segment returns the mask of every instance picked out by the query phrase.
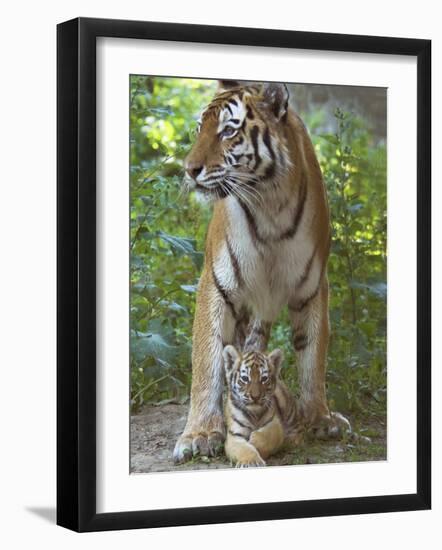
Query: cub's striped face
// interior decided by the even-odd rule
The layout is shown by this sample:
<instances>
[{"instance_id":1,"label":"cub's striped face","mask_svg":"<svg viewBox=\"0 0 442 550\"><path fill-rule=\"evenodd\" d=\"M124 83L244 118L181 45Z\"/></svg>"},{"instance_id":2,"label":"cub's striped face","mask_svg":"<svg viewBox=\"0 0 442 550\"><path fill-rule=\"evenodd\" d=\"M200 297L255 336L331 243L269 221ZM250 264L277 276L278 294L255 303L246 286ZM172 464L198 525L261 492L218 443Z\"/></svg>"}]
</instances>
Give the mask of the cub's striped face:
<instances>
[{"instance_id":1,"label":"cub's striped face","mask_svg":"<svg viewBox=\"0 0 442 550\"><path fill-rule=\"evenodd\" d=\"M288 165L288 158L284 135L288 105L288 91L284 84L269 84L258 86L237 86L216 96L200 116L197 140L185 162L186 174L185 184L191 189L195 189L209 199L223 198L228 195L236 195L238 199L250 205L261 197L266 185L279 174L283 174Z\"/></svg>"},{"instance_id":2,"label":"cub's striped face","mask_svg":"<svg viewBox=\"0 0 442 550\"><path fill-rule=\"evenodd\" d=\"M279 349L275 350L269 355L256 351L248 352L243 355L239 354L233 346L229 345L224 350L223 355L228 389L233 400L241 403L247 406L260 405L258 406L270 405L274 393L278 378L282 359L282 353Z\"/></svg>"}]
</instances>

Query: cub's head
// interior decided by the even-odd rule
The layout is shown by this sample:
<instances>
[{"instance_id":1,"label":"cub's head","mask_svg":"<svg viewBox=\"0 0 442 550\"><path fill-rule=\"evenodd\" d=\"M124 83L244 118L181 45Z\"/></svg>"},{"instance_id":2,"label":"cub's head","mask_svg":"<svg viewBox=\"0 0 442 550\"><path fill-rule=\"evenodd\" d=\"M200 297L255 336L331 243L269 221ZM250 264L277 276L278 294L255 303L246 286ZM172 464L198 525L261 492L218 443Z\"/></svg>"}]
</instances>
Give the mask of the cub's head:
<instances>
[{"instance_id":1,"label":"cub's head","mask_svg":"<svg viewBox=\"0 0 442 550\"><path fill-rule=\"evenodd\" d=\"M278 378L283 357L282 351L277 349L269 354L253 351L241 355L231 344L225 347L223 352L224 364L229 393L234 400L240 401L247 406L259 405L260 406L269 404L274 393Z\"/></svg>"},{"instance_id":2,"label":"cub's head","mask_svg":"<svg viewBox=\"0 0 442 550\"><path fill-rule=\"evenodd\" d=\"M247 86L231 81L228 89L218 94L201 114L199 122L197 138L185 162L186 175L185 182L189 189L195 189L206 198L214 200L235 194L240 200L246 203L260 196L269 180L284 172L289 164L284 135L286 126L289 94L285 84L272 83Z\"/></svg>"}]
</instances>

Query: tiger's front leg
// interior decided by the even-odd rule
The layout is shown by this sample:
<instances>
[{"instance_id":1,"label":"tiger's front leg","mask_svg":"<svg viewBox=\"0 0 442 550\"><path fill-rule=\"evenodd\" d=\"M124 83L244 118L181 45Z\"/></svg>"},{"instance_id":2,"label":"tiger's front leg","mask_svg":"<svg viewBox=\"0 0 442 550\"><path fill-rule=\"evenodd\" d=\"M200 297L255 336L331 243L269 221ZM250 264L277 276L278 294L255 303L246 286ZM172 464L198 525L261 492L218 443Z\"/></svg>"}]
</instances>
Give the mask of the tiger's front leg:
<instances>
[{"instance_id":1,"label":"tiger's front leg","mask_svg":"<svg viewBox=\"0 0 442 550\"><path fill-rule=\"evenodd\" d=\"M280 419L275 415L272 421L256 431L252 432L249 441L258 451L260 455L263 459L267 459L270 456L278 451L284 442L284 430Z\"/></svg>"},{"instance_id":2,"label":"tiger's front leg","mask_svg":"<svg viewBox=\"0 0 442 550\"><path fill-rule=\"evenodd\" d=\"M289 306L289 313L293 331L293 344L298 357L298 374L300 389L300 400L299 407L302 420L315 436L321 439L336 438L352 430L349 421L339 413L329 411L326 395L326 365L329 336L328 301L328 279L324 275L315 294L305 297L297 297Z\"/></svg>"},{"instance_id":3,"label":"tiger's front leg","mask_svg":"<svg viewBox=\"0 0 442 550\"><path fill-rule=\"evenodd\" d=\"M265 461L255 446L243 438L229 433L227 437L225 448L226 455L236 467L240 468L258 466L264 466L266 465Z\"/></svg>"},{"instance_id":4,"label":"tiger's front leg","mask_svg":"<svg viewBox=\"0 0 442 550\"><path fill-rule=\"evenodd\" d=\"M215 456L221 452L225 437L225 428L222 409L222 395L224 383L224 373L222 352L225 345L232 342L235 328L235 312L234 307L223 291L212 270L205 268L202 274L197 295L196 307L193 330L192 369L192 379L190 408L186 425L183 433L177 441L173 454L174 462L179 463L184 462L196 455L205 456Z\"/></svg>"}]
</instances>

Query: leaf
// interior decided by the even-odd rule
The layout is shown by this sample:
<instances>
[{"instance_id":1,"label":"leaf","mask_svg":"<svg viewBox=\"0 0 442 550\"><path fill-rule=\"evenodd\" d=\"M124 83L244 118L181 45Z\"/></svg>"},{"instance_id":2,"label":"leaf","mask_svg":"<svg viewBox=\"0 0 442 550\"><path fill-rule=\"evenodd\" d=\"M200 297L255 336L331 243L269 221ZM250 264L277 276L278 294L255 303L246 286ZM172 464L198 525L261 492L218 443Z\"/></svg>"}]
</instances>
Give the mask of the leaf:
<instances>
[{"instance_id":1,"label":"leaf","mask_svg":"<svg viewBox=\"0 0 442 550\"><path fill-rule=\"evenodd\" d=\"M360 283L356 281L351 281L349 285L353 288L359 288L368 290L379 298L386 299L387 291L387 285L385 282L371 283L373 284L364 283Z\"/></svg>"},{"instance_id":2,"label":"leaf","mask_svg":"<svg viewBox=\"0 0 442 550\"><path fill-rule=\"evenodd\" d=\"M355 203L357 204L349 205L347 207L348 211L349 211L352 213L356 213L360 210L364 208L364 205L361 203Z\"/></svg>"},{"instance_id":3,"label":"leaf","mask_svg":"<svg viewBox=\"0 0 442 550\"><path fill-rule=\"evenodd\" d=\"M192 293L196 293L197 289L197 285L180 285L180 288L186 292Z\"/></svg>"},{"instance_id":4,"label":"leaf","mask_svg":"<svg viewBox=\"0 0 442 550\"><path fill-rule=\"evenodd\" d=\"M176 302L172 302L168 303L167 307L171 310L188 315L188 310L183 306Z\"/></svg>"},{"instance_id":5,"label":"leaf","mask_svg":"<svg viewBox=\"0 0 442 550\"><path fill-rule=\"evenodd\" d=\"M180 350L179 346L174 346L170 341L170 332L154 320L148 326L149 331L145 333L131 330L131 350L137 361L144 361L149 355L160 362L164 362L169 366L179 354ZM156 329L155 331L151 329Z\"/></svg>"},{"instance_id":6,"label":"leaf","mask_svg":"<svg viewBox=\"0 0 442 550\"><path fill-rule=\"evenodd\" d=\"M172 235L159 231L157 235L165 242L169 244L174 251L180 256L184 255L188 255L199 269L202 267L203 257L203 253L198 251L196 248L196 240L194 239L184 237L180 237Z\"/></svg>"}]
</instances>

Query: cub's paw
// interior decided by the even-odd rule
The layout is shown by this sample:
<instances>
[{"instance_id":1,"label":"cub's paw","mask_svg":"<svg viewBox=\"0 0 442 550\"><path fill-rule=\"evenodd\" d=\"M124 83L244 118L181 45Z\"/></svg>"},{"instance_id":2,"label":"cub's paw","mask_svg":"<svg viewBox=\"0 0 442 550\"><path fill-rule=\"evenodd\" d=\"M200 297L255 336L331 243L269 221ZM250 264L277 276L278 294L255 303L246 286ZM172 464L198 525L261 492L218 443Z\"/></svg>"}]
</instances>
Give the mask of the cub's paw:
<instances>
[{"instance_id":1,"label":"cub's paw","mask_svg":"<svg viewBox=\"0 0 442 550\"><path fill-rule=\"evenodd\" d=\"M337 412L331 412L330 415L324 416L312 426L309 431L314 437L321 440L338 439L345 437L351 436L352 432L351 424L346 417Z\"/></svg>"},{"instance_id":2,"label":"cub's paw","mask_svg":"<svg viewBox=\"0 0 442 550\"><path fill-rule=\"evenodd\" d=\"M237 462L235 465L236 468L238 468L261 467L266 466L266 462L260 457L254 460L250 461L245 461Z\"/></svg>"},{"instance_id":3,"label":"cub's paw","mask_svg":"<svg viewBox=\"0 0 442 550\"><path fill-rule=\"evenodd\" d=\"M250 449L241 453L241 455L236 458L235 468L259 467L266 466L266 463L261 456L258 451Z\"/></svg>"},{"instance_id":4,"label":"cub's paw","mask_svg":"<svg viewBox=\"0 0 442 550\"><path fill-rule=\"evenodd\" d=\"M176 464L183 463L197 456L207 456L214 457L221 454L225 437L223 433L219 431L212 430L212 431L185 432L178 440L173 451L173 459Z\"/></svg>"}]
</instances>

